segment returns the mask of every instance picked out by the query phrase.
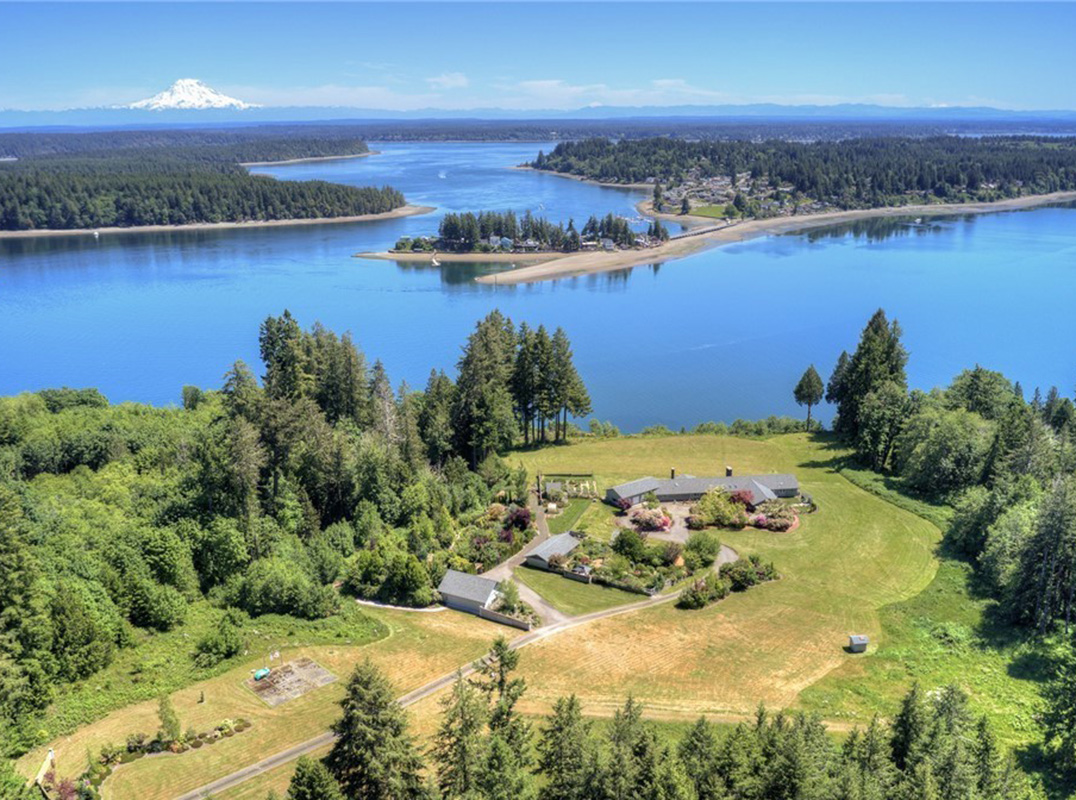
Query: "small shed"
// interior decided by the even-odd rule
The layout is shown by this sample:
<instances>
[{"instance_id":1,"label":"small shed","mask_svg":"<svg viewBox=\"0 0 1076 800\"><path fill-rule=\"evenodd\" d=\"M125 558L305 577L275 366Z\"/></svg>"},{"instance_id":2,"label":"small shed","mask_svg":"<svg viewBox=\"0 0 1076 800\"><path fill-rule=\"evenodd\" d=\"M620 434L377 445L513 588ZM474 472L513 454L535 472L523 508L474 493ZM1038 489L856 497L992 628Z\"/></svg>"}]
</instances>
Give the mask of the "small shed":
<instances>
[{"instance_id":1,"label":"small shed","mask_svg":"<svg viewBox=\"0 0 1076 800\"><path fill-rule=\"evenodd\" d=\"M476 614L482 609L488 609L497 596L498 582L487 578L449 569L438 586L438 590L445 605L454 609Z\"/></svg>"},{"instance_id":2,"label":"small shed","mask_svg":"<svg viewBox=\"0 0 1076 800\"><path fill-rule=\"evenodd\" d=\"M849 638L849 644L848 648L851 653L862 653L866 652L869 641L869 637L865 635L851 635Z\"/></svg>"},{"instance_id":3,"label":"small shed","mask_svg":"<svg viewBox=\"0 0 1076 800\"><path fill-rule=\"evenodd\" d=\"M580 543L580 539L569 532L552 536L537 547L525 559L527 565L538 569L549 570L550 566L550 560L556 556L566 556L574 550Z\"/></svg>"}]
</instances>

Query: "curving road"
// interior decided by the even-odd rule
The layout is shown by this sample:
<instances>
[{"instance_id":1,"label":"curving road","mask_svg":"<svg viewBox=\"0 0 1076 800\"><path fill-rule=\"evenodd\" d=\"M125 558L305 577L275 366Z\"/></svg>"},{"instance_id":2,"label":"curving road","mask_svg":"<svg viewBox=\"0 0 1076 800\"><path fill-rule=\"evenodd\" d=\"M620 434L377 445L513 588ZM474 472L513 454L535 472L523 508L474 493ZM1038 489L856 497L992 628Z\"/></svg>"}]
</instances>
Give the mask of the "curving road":
<instances>
[{"instance_id":1,"label":"curving road","mask_svg":"<svg viewBox=\"0 0 1076 800\"><path fill-rule=\"evenodd\" d=\"M576 617L568 617L555 609L518 581L522 598L534 606L544 618L551 609L560 619L526 633L512 641L509 646L514 650L590 622L632 612L673 601L679 596L680 591L654 596L641 601ZM329 745L336 739L335 734L329 731L318 736L268 757L258 762L180 796L174 800L204 800L215 793L226 791L246 781ZM407 707L451 685L459 675L468 675L474 672L474 664L468 664L401 696L398 700L401 706ZM547 538L549 534L543 515L539 515L539 535L512 559L485 574L489 577L510 577L512 569L522 563L527 553ZM718 569L722 564L734 561L739 557L736 551L723 544L714 566ZM537 605L524 594L524 588L540 601ZM504 571L505 575L494 574Z\"/></svg>"}]
</instances>

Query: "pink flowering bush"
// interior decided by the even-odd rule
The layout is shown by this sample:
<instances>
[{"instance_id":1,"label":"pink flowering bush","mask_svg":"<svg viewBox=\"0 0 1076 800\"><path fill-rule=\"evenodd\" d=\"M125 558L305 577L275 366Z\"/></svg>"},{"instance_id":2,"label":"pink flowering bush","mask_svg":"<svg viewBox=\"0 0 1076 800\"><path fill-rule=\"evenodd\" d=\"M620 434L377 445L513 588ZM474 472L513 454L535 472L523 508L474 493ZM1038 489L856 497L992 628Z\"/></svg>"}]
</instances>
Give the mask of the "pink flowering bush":
<instances>
[{"instance_id":1,"label":"pink flowering bush","mask_svg":"<svg viewBox=\"0 0 1076 800\"><path fill-rule=\"evenodd\" d=\"M640 531L663 531L668 529L671 525L671 519L660 509L638 508L630 514L633 525Z\"/></svg>"}]
</instances>

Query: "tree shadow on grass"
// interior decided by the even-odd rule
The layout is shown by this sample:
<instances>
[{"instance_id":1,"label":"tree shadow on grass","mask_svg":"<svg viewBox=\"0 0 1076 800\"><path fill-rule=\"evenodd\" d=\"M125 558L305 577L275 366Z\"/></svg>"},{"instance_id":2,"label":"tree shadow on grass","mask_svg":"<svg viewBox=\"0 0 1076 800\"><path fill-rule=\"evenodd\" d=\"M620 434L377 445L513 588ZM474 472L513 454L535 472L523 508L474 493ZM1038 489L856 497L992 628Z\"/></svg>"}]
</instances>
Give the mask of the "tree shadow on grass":
<instances>
[{"instance_id":1,"label":"tree shadow on grass","mask_svg":"<svg viewBox=\"0 0 1076 800\"><path fill-rule=\"evenodd\" d=\"M1053 800L1064 800L1076 797L1076 775L1064 775L1057 772L1043 747L1042 743L1033 743L1014 749L1014 756L1018 765L1026 774L1041 777L1047 796Z\"/></svg>"}]
</instances>

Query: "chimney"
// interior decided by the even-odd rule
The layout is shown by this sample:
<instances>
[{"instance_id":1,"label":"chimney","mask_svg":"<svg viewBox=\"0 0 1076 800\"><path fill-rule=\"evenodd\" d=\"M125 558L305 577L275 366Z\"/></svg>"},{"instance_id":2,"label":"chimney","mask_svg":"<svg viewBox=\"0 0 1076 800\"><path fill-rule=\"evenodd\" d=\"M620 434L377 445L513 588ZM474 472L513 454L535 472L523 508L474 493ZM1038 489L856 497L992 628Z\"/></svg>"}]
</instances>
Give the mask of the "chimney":
<instances>
[{"instance_id":1,"label":"chimney","mask_svg":"<svg viewBox=\"0 0 1076 800\"><path fill-rule=\"evenodd\" d=\"M675 480L676 476L676 469L671 467L670 472L670 479Z\"/></svg>"},{"instance_id":2,"label":"chimney","mask_svg":"<svg viewBox=\"0 0 1076 800\"><path fill-rule=\"evenodd\" d=\"M727 477L732 477L733 475L733 468L730 466L726 466L725 470L726 476Z\"/></svg>"}]
</instances>

